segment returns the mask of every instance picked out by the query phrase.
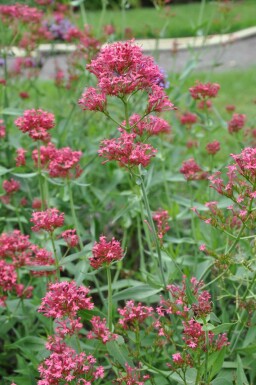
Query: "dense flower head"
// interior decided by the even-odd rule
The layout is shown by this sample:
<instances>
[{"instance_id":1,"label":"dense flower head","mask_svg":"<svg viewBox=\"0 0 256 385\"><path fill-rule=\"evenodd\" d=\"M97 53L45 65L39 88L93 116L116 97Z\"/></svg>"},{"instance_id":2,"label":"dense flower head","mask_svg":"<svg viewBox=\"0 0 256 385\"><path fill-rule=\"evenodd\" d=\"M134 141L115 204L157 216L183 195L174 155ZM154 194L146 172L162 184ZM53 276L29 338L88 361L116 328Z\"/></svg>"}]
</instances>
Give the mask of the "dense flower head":
<instances>
[{"instance_id":1,"label":"dense flower head","mask_svg":"<svg viewBox=\"0 0 256 385\"><path fill-rule=\"evenodd\" d=\"M164 316L164 314L176 314L186 319L192 310L195 317L204 317L211 313L212 308L211 297L209 292L201 289L203 282L198 280L193 276L189 281L184 275L181 286L174 284L168 285L167 288L171 295L172 300L166 300L163 298L160 303L161 306L157 309L158 314ZM194 297L194 301L192 304L187 294L188 292L188 285Z\"/></svg>"},{"instance_id":2,"label":"dense flower head","mask_svg":"<svg viewBox=\"0 0 256 385\"><path fill-rule=\"evenodd\" d=\"M187 346L193 350L198 349L206 349L206 334L204 328L203 330L203 325L197 322L193 319L187 321L183 322L184 331L183 332L184 336L183 338ZM208 330L208 342L209 346L208 349L215 351L221 350L225 346L229 345L227 338L225 333L218 335L216 339L214 333Z\"/></svg>"},{"instance_id":3,"label":"dense flower head","mask_svg":"<svg viewBox=\"0 0 256 385\"><path fill-rule=\"evenodd\" d=\"M73 248L71 247L76 247L79 241L78 235L76 233L76 229L70 229L63 232L62 232L61 236L66 242L68 247Z\"/></svg>"},{"instance_id":4,"label":"dense flower head","mask_svg":"<svg viewBox=\"0 0 256 385\"><path fill-rule=\"evenodd\" d=\"M95 367L96 359L91 355L87 355L83 352L77 354L75 350L64 343L59 343L59 351L53 351L49 357L44 360L42 364L39 365L38 369L40 374L41 380L38 381L38 385L58 385L62 383L66 384L71 383L90 385L98 379L104 377L104 371L103 367Z\"/></svg>"},{"instance_id":5,"label":"dense flower head","mask_svg":"<svg viewBox=\"0 0 256 385\"><path fill-rule=\"evenodd\" d=\"M208 153L208 154L215 155L219 150L220 152L220 142L216 141L212 141L214 142L211 142L206 145L206 149Z\"/></svg>"},{"instance_id":6,"label":"dense flower head","mask_svg":"<svg viewBox=\"0 0 256 385\"><path fill-rule=\"evenodd\" d=\"M119 318L119 323L124 329L133 328L133 327L137 322L137 324L141 323L148 318L152 316L153 312L153 308L151 307L145 306L140 303L136 305L134 301L132 300L128 300L130 301L127 301L124 308L119 308L118 310L119 314L124 318Z\"/></svg>"},{"instance_id":7,"label":"dense flower head","mask_svg":"<svg viewBox=\"0 0 256 385\"><path fill-rule=\"evenodd\" d=\"M9 180L4 180L2 185L4 190L5 190L7 194L12 194L18 191L19 191L20 187L20 183L12 178Z\"/></svg>"},{"instance_id":8,"label":"dense flower head","mask_svg":"<svg viewBox=\"0 0 256 385\"><path fill-rule=\"evenodd\" d=\"M32 202L32 208L35 209L39 209L39 211L42 207L42 200L39 198L34 198Z\"/></svg>"},{"instance_id":9,"label":"dense flower head","mask_svg":"<svg viewBox=\"0 0 256 385\"><path fill-rule=\"evenodd\" d=\"M102 92L108 95L113 95L120 96L132 93L139 90L147 90L153 86L160 83L158 81L164 77L158 66L154 62L154 58L143 55L141 48L133 43L133 41L128 41L126 42L117 42L104 46L98 55L86 68L97 77L99 86Z\"/></svg>"},{"instance_id":10,"label":"dense flower head","mask_svg":"<svg viewBox=\"0 0 256 385\"><path fill-rule=\"evenodd\" d=\"M110 331L107 327L106 322L106 318L102 319L98 316L93 316L91 320L90 321L92 326L92 330L88 332L87 337L89 339L96 339L101 340L104 344L109 341L117 339L118 336Z\"/></svg>"},{"instance_id":11,"label":"dense flower head","mask_svg":"<svg viewBox=\"0 0 256 385\"><path fill-rule=\"evenodd\" d=\"M182 167L180 168L180 172L184 175L187 180L199 180L206 179L207 177L207 173L203 171L199 165L197 164L193 158L190 159L182 163Z\"/></svg>"},{"instance_id":12,"label":"dense flower head","mask_svg":"<svg viewBox=\"0 0 256 385\"><path fill-rule=\"evenodd\" d=\"M170 126L168 122L161 118L157 116L152 115L143 119L142 118L139 114L134 114L130 117L129 122L129 124L133 132L140 136L144 135L149 136L158 135L164 133L170 133ZM125 126L126 122L123 122L122 126Z\"/></svg>"},{"instance_id":13,"label":"dense flower head","mask_svg":"<svg viewBox=\"0 0 256 385\"><path fill-rule=\"evenodd\" d=\"M55 265L55 261L53 257L52 258L52 253L43 248L41 248L36 245L32 245L31 244L30 249L32 253L30 257L30 261L26 264L33 266L47 266L47 267ZM51 272L46 270L48 269L40 271L32 270L32 275L37 276L47 276L53 274L55 274L55 270L54 268Z\"/></svg>"},{"instance_id":14,"label":"dense flower head","mask_svg":"<svg viewBox=\"0 0 256 385\"><path fill-rule=\"evenodd\" d=\"M22 148L19 148L18 150L17 148L16 155L17 153L16 157L15 162L16 160L16 166L18 167L27 165L26 164L26 160L25 155L27 151Z\"/></svg>"},{"instance_id":15,"label":"dense flower head","mask_svg":"<svg viewBox=\"0 0 256 385\"><path fill-rule=\"evenodd\" d=\"M106 95L98 90L92 87L88 87L83 93L81 98L78 103L81 107L83 110L98 111L103 112L105 111L107 106L107 102Z\"/></svg>"},{"instance_id":16,"label":"dense flower head","mask_svg":"<svg viewBox=\"0 0 256 385\"><path fill-rule=\"evenodd\" d=\"M197 108L200 110L210 110L212 107L212 101L208 99L209 100L202 99L204 100L200 100L197 105Z\"/></svg>"},{"instance_id":17,"label":"dense flower head","mask_svg":"<svg viewBox=\"0 0 256 385\"><path fill-rule=\"evenodd\" d=\"M239 154L231 154L231 156L234 160L237 167L239 173L248 179L253 184L255 183L256 173L256 148L248 147L244 149L243 149L241 153Z\"/></svg>"},{"instance_id":18,"label":"dense flower head","mask_svg":"<svg viewBox=\"0 0 256 385\"><path fill-rule=\"evenodd\" d=\"M50 161L50 160L54 158L57 150L53 143L49 142L46 146L40 146L40 167L46 168L48 165ZM38 167L39 166L38 161L38 149L34 149L32 153L32 158L34 161L36 167Z\"/></svg>"},{"instance_id":19,"label":"dense flower head","mask_svg":"<svg viewBox=\"0 0 256 385\"><path fill-rule=\"evenodd\" d=\"M17 279L17 274L13 265L9 264L2 260L0 260L0 287L4 292L13 290L15 287Z\"/></svg>"},{"instance_id":20,"label":"dense flower head","mask_svg":"<svg viewBox=\"0 0 256 385\"><path fill-rule=\"evenodd\" d=\"M1 19L5 22L12 22L18 20L24 23L38 23L42 19L43 13L39 10L36 8L27 6L27 5L16 3L18 4L10 5L0 5L0 15Z\"/></svg>"},{"instance_id":21,"label":"dense flower head","mask_svg":"<svg viewBox=\"0 0 256 385\"><path fill-rule=\"evenodd\" d=\"M235 111L236 108L235 105L226 105L226 107L225 108L227 112L231 112Z\"/></svg>"},{"instance_id":22,"label":"dense flower head","mask_svg":"<svg viewBox=\"0 0 256 385\"><path fill-rule=\"evenodd\" d=\"M159 210L155 212L153 216L153 220L155 221L157 226L158 236L161 240L162 239L164 235L170 228L169 224L168 226L169 215L168 211L161 209L159 209Z\"/></svg>"},{"instance_id":23,"label":"dense flower head","mask_svg":"<svg viewBox=\"0 0 256 385\"><path fill-rule=\"evenodd\" d=\"M36 232L42 230L44 230L48 232L53 232L56 228L61 227L63 226L64 222L64 213L60 213L58 209L54 208L52 209L48 209L45 211L40 211L34 212L33 211L32 216L30 221L35 224L32 228L32 230Z\"/></svg>"},{"instance_id":24,"label":"dense flower head","mask_svg":"<svg viewBox=\"0 0 256 385\"><path fill-rule=\"evenodd\" d=\"M2 233L0 236L0 257L2 258L6 258L10 257L10 258L14 259L17 253L22 253L27 250L30 246L31 244L28 235L23 235L19 230L15 230L9 233Z\"/></svg>"},{"instance_id":25,"label":"dense flower head","mask_svg":"<svg viewBox=\"0 0 256 385\"><path fill-rule=\"evenodd\" d=\"M31 138L35 140L40 140L47 141L50 137L48 131L54 127L55 123L53 114L48 112L41 109L37 110L34 109L30 110L26 110L22 116L16 119L15 123L18 128L24 133L28 133Z\"/></svg>"},{"instance_id":26,"label":"dense flower head","mask_svg":"<svg viewBox=\"0 0 256 385\"><path fill-rule=\"evenodd\" d=\"M212 98L216 97L218 92L220 88L220 85L216 83L202 83L198 81L197 81L195 86L190 88L189 89L191 95L193 99L205 99Z\"/></svg>"},{"instance_id":27,"label":"dense flower head","mask_svg":"<svg viewBox=\"0 0 256 385\"><path fill-rule=\"evenodd\" d=\"M146 109L146 113L167 111L176 109L172 103L170 102L168 97L165 93L162 87L161 87L157 85L153 85L151 88L151 92L149 93L148 100L148 104Z\"/></svg>"},{"instance_id":28,"label":"dense flower head","mask_svg":"<svg viewBox=\"0 0 256 385\"><path fill-rule=\"evenodd\" d=\"M92 250L93 257L89 258L90 262L90 264L93 268L97 269L105 265L108 265L115 261L117 261L123 258L124 252L119 241L118 241L114 238L113 237L111 241L107 242L107 240L105 236L101 236L99 242L95 242L95 243Z\"/></svg>"},{"instance_id":29,"label":"dense flower head","mask_svg":"<svg viewBox=\"0 0 256 385\"><path fill-rule=\"evenodd\" d=\"M75 178L80 176L82 171L81 167L78 164L82 155L82 151L73 151L70 147L66 147L59 149L55 150L51 157L48 167L49 173L51 177L68 178Z\"/></svg>"},{"instance_id":30,"label":"dense flower head","mask_svg":"<svg viewBox=\"0 0 256 385\"><path fill-rule=\"evenodd\" d=\"M235 133L239 131L244 127L246 119L246 115L244 114L242 114L234 113L231 119L228 123L228 130L230 134Z\"/></svg>"},{"instance_id":31,"label":"dense flower head","mask_svg":"<svg viewBox=\"0 0 256 385\"><path fill-rule=\"evenodd\" d=\"M100 156L107 159L108 162L113 160L118 161L120 166L124 166L131 167L141 165L144 167L148 166L149 163L152 157L154 157L157 150L150 145L145 143L137 142L135 140L137 136L135 133L128 133L124 130L120 130L121 134L119 138L107 139L102 141L98 152Z\"/></svg>"},{"instance_id":32,"label":"dense flower head","mask_svg":"<svg viewBox=\"0 0 256 385\"><path fill-rule=\"evenodd\" d=\"M0 121L0 138L4 138L6 135L6 128L3 120L1 118Z\"/></svg>"},{"instance_id":33,"label":"dense flower head","mask_svg":"<svg viewBox=\"0 0 256 385\"><path fill-rule=\"evenodd\" d=\"M66 317L73 318L77 316L77 312L82 309L89 310L93 309L94 305L90 297L88 297L89 289L83 286L77 286L75 281L68 282L66 281L56 283L51 283L45 296L43 299L38 311L42 313L47 317L60 318Z\"/></svg>"},{"instance_id":34,"label":"dense flower head","mask_svg":"<svg viewBox=\"0 0 256 385\"><path fill-rule=\"evenodd\" d=\"M196 123L198 118L196 114L189 112L185 112L185 113L181 115L180 120L181 124L184 125L189 126L189 128L192 124Z\"/></svg>"}]
</instances>

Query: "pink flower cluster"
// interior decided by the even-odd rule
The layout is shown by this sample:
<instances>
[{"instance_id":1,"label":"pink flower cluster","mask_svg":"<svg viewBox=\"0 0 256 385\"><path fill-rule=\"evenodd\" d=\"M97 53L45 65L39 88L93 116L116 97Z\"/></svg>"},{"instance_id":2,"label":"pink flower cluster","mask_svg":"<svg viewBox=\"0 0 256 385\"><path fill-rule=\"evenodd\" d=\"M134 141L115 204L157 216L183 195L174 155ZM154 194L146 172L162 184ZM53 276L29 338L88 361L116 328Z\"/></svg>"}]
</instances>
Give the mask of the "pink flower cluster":
<instances>
[{"instance_id":1,"label":"pink flower cluster","mask_svg":"<svg viewBox=\"0 0 256 385\"><path fill-rule=\"evenodd\" d=\"M189 89L191 95L193 99L205 99L212 98L216 97L218 92L220 88L220 85L216 83L202 83L198 81L197 81L195 86L190 88Z\"/></svg>"},{"instance_id":2,"label":"pink flower cluster","mask_svg":"<svg viewBox=\"0 0 256 385\"><path fill-rule=\"evenodd\" d=\"M38 311L42 313L47 317L60 318L69 317L67 318L73 319L77 316L77 312L82 309L90 310L93 309L94 305L90 297L88 297L89 289L83 286L77 286L74 281L69 282L65 281L62 282L49 284L48 291L43 299Z\"/></svg>"},{"instance_id":3,"label":"pink flower cluster","mask_svg":"<svg viewBox=\"0 0 256 385\"><path fill-rule=\"evenodd\" d=\"M51 352L50 356L44 360L38 369L40 373L41 378L37 383L41 385L58 385L64 381L67 383L71 383L75 382L87 385L91 384L98 379L104 377L104 371L103 367L95 367L96 360L91 354L87 355L83 352L78 354L74 349L67 345L64 339L66 335L70 336L79 332L83 325L77 316L79 310L92 310L94 306L90 296L88 298L89 289L83 286L77 286L76 281L62 281L64 282L53 283L49 284L48 291L43 299L38 311L42 313L47 317L52 317L56 320L57 326L55 335L49 337L46 346Z\"/></svg>"},{"instance_id":4,"label":"pink flower cluster","mask_svg":"<svg viewBox=\"0 0 256 385\"><path fill-rule=\"evenodd\" d=\"M54 208L52 209L48 209L44 211L33 212L30 221L35 224L32 228L32 230L36 232L42 230L44 230L48 232L53 232L56 228L61 227L63 226L64 222L64 213L60 213L58 209Z\"/></svg>"},{"instance_id":5,"label":"pink flower cluster","mask_svg":"<svg viewBox=\"0 0 256 385\"><path fill-rule=\"evenodd\" d=\"M114 238L109 242L108 243L105 236L101 236L99 242L95 242L95 243L92 250L93 257L89 258L90 264L94 269L97 269L105 265L108 265L115 261L117 261L123 258L124 252L119 241L118 241Z\"/></svg>"},{"instance_id":6,"label":"pink flower cluster","mask_svg":"<svg viewBox=\"0 0 256 385\"><path fill-rule=\"evenodd\" d=\"M189 112L187 112L182 115L181 114L180 120L181 124L189 127L190 128L193 124L197 122L197 118L198 119L196 114Z\"/></svg>"},{"instance_id":7,"label":"pink flower cluster","mask_svg":"<svg viewBox=\"0 0 256 385\"><path fill-rule=\"evenodd\" d=\"M17 148L16 155L17 153L16 158L16 167L26 166L26 162L25 155L27 151L22 148L19 148L18 150Z\"/></svg>"},{"instance_id":8,"label":"pink flower cluster","mask_svg":"<svg viewBox=\"0 0 256 385\"><path fill-rule=\"evenodd\" d=\"M68 179L76 178L80 176L82 172L80 165L78 164L80 160L82 155L82 151L74 151L70 148L66 147L58 149L51 142L44 146L40 146L40 166L48 171L50 176L54 178L70 178ZM36 166L38 167L38 149L34 149L32 155L34 161Z\"/></svg>"},{"instance_id":9,"label":"pink flower cluster","mask_svg":"<svg viewBox=\"0 0 256 385\"><path fill-rule=\"evenodd\" d=\"M10 5L0 5L0 16L3 21L7 23L12 23L18 20L24 23L38 23L42 20L43 13L36 8L30 7L26 5L17 3L18 4Z\"/></svg>"},{"instance_id":10,"label":"pink flower cluster","mask_svg":"<svg viewBox=\"0 0 256 385\"><path fill-rule=\"evenodd\" d=\"M129 41L125 42L118 42L110 44L102 48L98 56L91 63L87 65L87 69L97 77L100 90L107 95L111 95L120 96L132 93L139 90L146 90L154 85L157 85L163 76L158 66L154 62L153 58L143 55L141 48L133 43L133 41Z\"/></svg>"},{"instance_id":11,"label":"pink flower cluster","mask_svg":"<svg viewBox=\"0 0 256 385\"><path fill-rule=\"evenodd\" d=\"M169 123L163 119L157 116L152 115L143 119L139 114L134 114L130 117L129 122L129 124L133 132L140 136L155 136L164 133L170 133L170 128L171 130ZM123 122L122 126L125 126L126 122Z\"/></svg>"},{"instance_id":12,"label":"pink flower cluster","mask_svg":"<svg viewBox=\"0 0 256 385\"><path fill-rule=\"evenodd\" d=\"M0 138L4 138L6 134L6 128L3 120L1 118L0 121Z\"/></svg>"},{"instance_id":13,"label":"pink flower cluster","mask_svg":"<svg viewBox=\"0 0 256 385\"><path fill-rule=\"evenodd\" d=\"M170 228L169 224L168 226L169 215L168 211L161 209L158 210L158 211L154 213L153 218L154 221L156 222L158 234L159 239L162 239L164 235Z\"/></svg>"},{"instance_id":14,"label":"pink flower cluster","mask_svg":"<svg viewBox=\"0 0 256 385\"><path fill-rule=\"evenodd\" d=\"M63 232L62 232L61 236L66 242L68 247L71 248L76 247L79 241L78 235L76 233L76 229L70 229Z\"/></svg>"},{"instance_id":15,"label":"pink flower cluster","mask_svg":"<svg viewBox=\"0 0 256 385\"><path fill-rule=\"evenodd\" d=\"M105 111L107 106L107 101L105 93L101 93L94 88L92 87L88 87L82 95L82 97L78 102L82 109L92 111L98 111L103 112Z\"/></svg>"},{"instance_id":16,"label":"pink flower cluster","mask_svg":"<svg viewBox=\"0 0 256 385\"><path fill-rule=\"evenodd\" d=\"M88 332L87 337L89 339L97 339L101 341L105 344L109 341L117 339L118 337L117 335L113 333L107 328L106 323L106 318L102 319L98 316L93 316L91 320L90 321L92 326L92 330Z\"/></svg>"},{"instance_id":17,"label":"pink flower cluster","mask_svg":"<svg viewBox=\"0 0 256 385\"><path fill-rule=\"evenodd\" d=\"M215 155L219 150L220 152L220 143L218 141L215 141L211 142L206 145L206 149L208 153L208 154L213 155Z\"/></svg>"},{"instance_id":18,"label":"pink flower cluster","mask_svg":"<svg viewBox=\"0 0 256 385\"><path fill-rule=\"evenodd\" d=\"M20 190L20 183L12 178L9 180L4 180L2 185L4 190L5 190L6 194L0 196L1 201L5 204L9 204L11 200L11 198L15 193L16 192Z\"/></svg>"},{"instance_id":19,"label":"pink flower cluster","mask_svg":"<svg viewBox=\"0 0 256 385\"><path fill-rule=\"evenodd\" d=\"M246 119L246 115L242 114L234 113L231 119L228 123L228 130L230 134L236 133L238 132L244 127Z\"/></svg>"},{"instance_id":20,"label":"pink flower cluster","mask_svg":"<svg viewBox=\"0 0 256 385\"><path fill-rule=\"evenodd\" d=\"M137 135L133 133L128 133L124 130L120 130L121 134L119 138L107 139L102 141L98 152L100 156L107 159L108 162L114 160L118 162L120 166L132 167L136 166L141 165L145 167L150 163L151 158L155 156L156 150L149 144L138 142L135 141Z\"/></svg>"},{"instance_id":21,"label":"pink flower cluster","mask_svg":"<svg viewBox=\"0 0 256 385\"><path fill-rule=\"evenodd\" d=\"M153 315L153 308L151 307L145 306L140 303L139 302L136 306L133 300L128 300L130 301L127 301L124 308L119 308L118 311L122 318L119 319L119 324L125 329L132 329L142 322Z\"/></svg>"},{"instance_id":22,"label":"pink flower cluster","mask_svg":"<svg viewBox=\"0 0 256 385\"><path fill-rule=\"evenodd\" d=\"M50 356L45 359L43 363L39 365L38 369L40 374L41 380L38 381L38 385L60 385L63 381L67 384L75 383L79 384L90 385L96 380L104 377L104 371L103 367L95 367L96 359L91 354L87 355L84 353L78 353L72 348L57 339L48 343L48 347L51 352Z\"/></svg>"},{"instance_id":23,"label":"pink flower cluster","mask_svg":"<svg viewBox=\"0 0 256 385\"><path fill-rule=\"evenodd\" d=\"M15 123L18 128L24 133L28 133L31 138L36 141L39 140L45 141L49 141L50 137L48 131L53 128L55 124L54 115L41 109L37 110L33 109L31 110L26 110L23 115L23 116L16 119Z\"/></svg>"},{"instance_id":24,"label":"pink flower cluster","mask_svg":"<svg viewBox=\"0 0 256 385\"><path fill-rule=\"evenodd\" d=\"M180 168L180 172L184 175L187 180L200 180L207 179L207 176L208 174L202 170L200 166L197 164L193 158L190 159L182 163L182 167Z\"/></svg>"}]
</instances>

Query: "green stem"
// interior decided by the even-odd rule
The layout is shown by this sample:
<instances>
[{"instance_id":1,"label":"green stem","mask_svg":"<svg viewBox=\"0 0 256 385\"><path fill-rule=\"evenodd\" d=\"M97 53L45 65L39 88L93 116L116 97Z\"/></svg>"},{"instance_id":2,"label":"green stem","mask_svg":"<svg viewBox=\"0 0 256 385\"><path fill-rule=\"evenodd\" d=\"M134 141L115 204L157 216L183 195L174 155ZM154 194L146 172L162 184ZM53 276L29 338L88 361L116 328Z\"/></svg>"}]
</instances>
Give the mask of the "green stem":
<instances>
[{"instance_id":1,"label":"green stem","mask_svg":"<svg viewBox=\"0 0 256 385\"><path fill-rule=\"evenodd\" d=\"M37 145L38 164L38 168L39 186L40 193L42 204L42 210L44 210L46 204L44 194L44 190L42 178L41 161L41 156L40 143L38 140Z\"/></svg>"},{"instance_id":2,"label":"green stem","mask_svg":"<svg viewBox=\"0 0 256 385\"><path fill-rule=\"evenodd\" d=\"M79 240L80 249L82 250L83 249L83 245L82 240L80 234L80 229L78 223L77 217L75 212L73 196L71 182L70 184L70 179L67 179L68 191L69 191L70 205L73 219L76 229Z\"/></svg>"},{"instance_id":3,"label":"green stem","mask_svg":"<svg viewBox=\"0 0 256 385\"><path fill-rule=\"evenodd\" d=\"M142 243L141 226L141 224L139 216L137 216L137 227L138 241L139 245L140 259L140 269L142 273L143 277L146 270L145 261L145 257Z\"/></svg>"},{"instance_id":4,"label":"green stem","mask_svg":"<svg viewBox=\"0 0 256 385\"><path fill-rule=\"evenodd\" d=\"M112 288L111 277L111 273L110 266L107 266L107 272L108 290L108 327L111 332L112 330Z\"/></svg>"},{"instance_id":5,"label":"green stem","mask_svg":"<svg viewBox=\"0 0 256 385\"><path fill-rule=\"evenodd\" d=\"M158 257L159 266L163 284L165 289L166 289L166 282L163 269L162 257L158 238L152 216L150 208L146 190L142 176L140 176L140 180L141 184L140 184L142 192L144 202L147 213L148 218L151 229L151 232L153 240L154 241Z\"/></svg>"},{"instance_id":6,"label":"green stem","mask_svg":"<svg viewBox=\"0 0 256 385\"><path fill-rule=\"evenodd\" d=\"M55 263L57 274L58 280L60 280L60 271L59 260L57 254L56 248L55 245L53 232L51 232L50 235L51 242L53 250L54 257L55 261Z\"/></svg>"}]
</instances>

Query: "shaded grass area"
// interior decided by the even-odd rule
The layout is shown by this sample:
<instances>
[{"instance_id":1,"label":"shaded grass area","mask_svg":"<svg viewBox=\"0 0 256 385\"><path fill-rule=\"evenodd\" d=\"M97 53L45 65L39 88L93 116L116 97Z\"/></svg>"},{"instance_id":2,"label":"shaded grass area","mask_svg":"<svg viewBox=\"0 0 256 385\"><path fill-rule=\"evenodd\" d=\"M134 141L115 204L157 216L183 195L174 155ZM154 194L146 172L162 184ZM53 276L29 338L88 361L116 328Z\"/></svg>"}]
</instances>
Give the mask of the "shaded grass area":
<instances>
[{"instance_id":1,"label":"shaded grass area","mask_svg":"<svg viewBox=\"0 0 256 385\"><path fill-rule=\"evenodd\" d=\"M169 8L157 10L153 8L147 8L131 9L124 12L120 10L107 10L104 15L99 11L88 11L86 15L86 21L94 27L96 31L100 29L103 24L111 24L115 27L117 37L121 38L125 36L125 29L130 28L133 32L134 37L139 38L150 38L158 36L163 37L177 37L194 36L203 34L224 33L231 32L256 25L256 4L255 0L245 0L231 3L230 5L219 2L207 2L204 8L200 3L173 5ZM80 17L79 23L81 27L84 21Z\"/></svg>"},{"instance_id":2,"label":"shaded grass area","mask_svg":"<svg viewBox=\"0 0 256 385\"><path fill-rule=\"evenodd\" d=\"M221 88L217 97L214 101L214 105L223 113L225 112L225 106L229 104L236 105L238 113L246 113L256 125L256 91L255 87L256 81L256 67L252 67L246 71L242 70L235 70L218 73L210 72L198 73L194 73L187 77L181 88L182 93L186 92L194 83L197 80L204 82L215 82L220 84ZM171 76L170 83L177 87L179 82L178 78Z\"/></svg>"}]
</instances>

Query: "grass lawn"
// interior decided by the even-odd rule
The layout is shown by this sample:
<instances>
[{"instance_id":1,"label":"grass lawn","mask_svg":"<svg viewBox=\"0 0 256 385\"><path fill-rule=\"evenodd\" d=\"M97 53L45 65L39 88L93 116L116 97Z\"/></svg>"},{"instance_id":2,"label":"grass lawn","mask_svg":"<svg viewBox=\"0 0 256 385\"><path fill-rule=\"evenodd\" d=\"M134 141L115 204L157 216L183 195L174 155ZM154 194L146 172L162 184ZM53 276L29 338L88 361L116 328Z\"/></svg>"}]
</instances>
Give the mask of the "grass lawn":
<instances>
[{"instance_id":1,"label":"grass lawn","mask_svg":"<svg viewBox=\"0 0 256 385\"><path fill-rule=\"evenodd\" d=\"M234 1L229 8L224 3L216 2L207 2L203 10L200 3L176 5L171 5L170 9L157 10L153 8L143 8L127 10L123 13L119 10L108 10L103 17L101 11L88 11L86 14L86 20L89 24L93 25L96 31L100 29L100 24L111 24L115 26L118 39L123 37L125 28L131 28L135 38L150 38L158 36L165 37L179 37L199 35L203 33L213 34L214 33L224 33L231 32L256 25L256 0ZM83 25L82 17L78 24Z\"/></svg>"},{"instance_id":2,"label":"grass lawn","mask_svg":"<svg viewBox=\"0 0 256 385\"><path fill-rule=\"evenodd\" d=\"M256 91L255 87L256 81L256 68L253 67L245 71L243 70L237 70L227 71L219 73L210 72L191 74L186 80L181 90L184 92L193 85L196 80L199 80L203 82L215 82L220 84L221 88L217 97L214 103L221 113L225 113L225 105L232 104L237 107L236 112L240 113L244 113L248 115L250 121L254 121L254 125L256 125ZM175 79L175 85L178 85L178 81Z\"/></svg>"}]
</instances>

